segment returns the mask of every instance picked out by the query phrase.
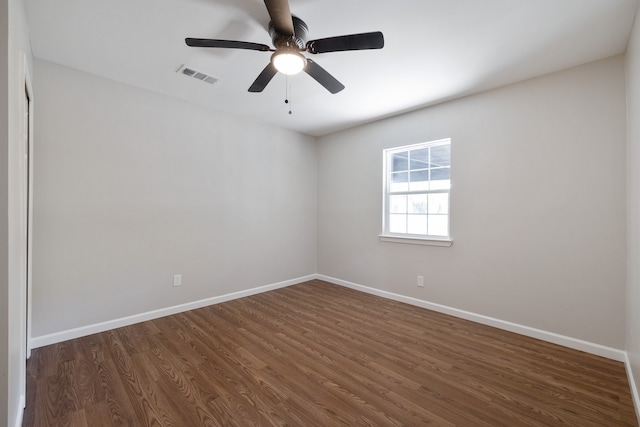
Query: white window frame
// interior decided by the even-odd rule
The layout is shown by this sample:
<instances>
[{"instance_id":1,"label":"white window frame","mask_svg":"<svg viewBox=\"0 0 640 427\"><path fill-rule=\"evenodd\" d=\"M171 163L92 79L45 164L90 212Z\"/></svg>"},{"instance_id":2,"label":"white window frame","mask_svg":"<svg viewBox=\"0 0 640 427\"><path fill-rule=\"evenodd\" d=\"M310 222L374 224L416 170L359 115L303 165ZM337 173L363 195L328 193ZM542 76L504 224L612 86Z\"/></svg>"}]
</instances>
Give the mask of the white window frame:
<instances>
[{"instance_id":1,"label":"white window frame","mask_svg":"<svg viewBox=\"0 0 640 427\"><path fill-rule=\"evenodd\" d=\"M449 204L447 212L448 236L442 236L422 235L403 233L391 233L389 230L389 205L390 195L399 193L390 191L390 183L391 163L394 153L448 144L451 146L451 139L447 138L438 140L392 148L383 150L383 187L382 232L379 237L381 241L397 243L404 243L437 246L451 246L452 242L451 233L451 184L449 189L404 191L400 194L419 194L440 193L445 192L449 194Z\"/></svg>"}]
</instances>

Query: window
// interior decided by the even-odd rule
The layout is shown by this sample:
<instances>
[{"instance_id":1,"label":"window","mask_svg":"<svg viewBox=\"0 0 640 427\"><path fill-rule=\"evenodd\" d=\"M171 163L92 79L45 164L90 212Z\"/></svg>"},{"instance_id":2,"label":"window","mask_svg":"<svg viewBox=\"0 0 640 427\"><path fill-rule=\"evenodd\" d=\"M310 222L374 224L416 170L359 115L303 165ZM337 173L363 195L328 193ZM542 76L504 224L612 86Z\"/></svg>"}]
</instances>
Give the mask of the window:
<instances>
[{"instance_id":1,"label":"window","mask_svg":"<svg viewBox=\"0 0 640 427\"><path fill-rule=\"evenodd\" d=\"M389 237L444 241L449 241L450 237L449 204L450 198L450 139L430 142L384 150L384 214L382 239Z\"/></svg>"}]
</instances>

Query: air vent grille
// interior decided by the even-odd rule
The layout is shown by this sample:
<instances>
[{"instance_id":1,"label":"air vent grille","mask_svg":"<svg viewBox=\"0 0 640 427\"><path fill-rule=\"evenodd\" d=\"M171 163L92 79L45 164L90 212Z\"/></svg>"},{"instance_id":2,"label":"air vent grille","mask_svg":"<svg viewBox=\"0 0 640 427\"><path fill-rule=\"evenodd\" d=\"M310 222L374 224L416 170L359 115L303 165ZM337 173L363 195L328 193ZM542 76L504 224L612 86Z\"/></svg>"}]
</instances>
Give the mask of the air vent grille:
<instances>
[{"instance_id":1,"label":"air vent grille","mask_svg":"<svg viewBox=\"0 0 640 427\"><path fill-rule=\"evenodd\" d=\"M199 71L195 70L184 65L182 65L177 71L177 72L185 75L202 81L211 84L215 84L219 79Z\"/></svg>"}]
</instances>

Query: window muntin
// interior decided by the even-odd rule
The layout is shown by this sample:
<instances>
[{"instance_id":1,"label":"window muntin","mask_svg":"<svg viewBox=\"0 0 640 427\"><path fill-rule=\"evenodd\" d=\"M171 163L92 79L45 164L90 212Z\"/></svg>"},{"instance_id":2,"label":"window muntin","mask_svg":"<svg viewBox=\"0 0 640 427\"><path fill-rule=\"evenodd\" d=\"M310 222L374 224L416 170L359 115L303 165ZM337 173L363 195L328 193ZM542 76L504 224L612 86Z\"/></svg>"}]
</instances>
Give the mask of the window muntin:
<instances>
[{"instance_id":1,"label":"window muntin","mask_svg":"<svg viewBox=\"0 0 640 427\"><path fill-rule=\"evenodd\" d=\"M436 141L384 150L385 179L384 186L384 235L421 238L426 239L448 239L450 235L449 213L450 179L450 139Z\"/></svg>"}]
</instances>

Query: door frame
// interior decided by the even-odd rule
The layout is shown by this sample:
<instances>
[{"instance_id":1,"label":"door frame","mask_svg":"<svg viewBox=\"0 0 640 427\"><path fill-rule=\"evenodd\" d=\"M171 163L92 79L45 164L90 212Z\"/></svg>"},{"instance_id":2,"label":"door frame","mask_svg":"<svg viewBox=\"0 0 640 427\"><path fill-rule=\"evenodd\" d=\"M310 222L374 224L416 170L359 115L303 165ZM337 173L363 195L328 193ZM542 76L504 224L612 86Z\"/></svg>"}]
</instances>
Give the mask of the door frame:
<instances>
[{"instance_id":1,"label":"door frame","mask_svg":"<svg viewBox=\"0 0 640 427\"><path fill-rule=\"evenodd\" d=\"M23 217L25 230L23 236L25 240L24 267L24 292L25 316L24 323L26 360L31 356L32 297L32 252L33 230L33 145L34 99L33 88L26 55L24 55L23 60L24 93L23 102L23 113L27 115L27 120L23 120L23 141L26 141L23 154L23 166L25 169L22 175L23 183L22 191L24 199L23 206L25 209L23 213L27 218Z\"/></svg>"}]
</instances>

